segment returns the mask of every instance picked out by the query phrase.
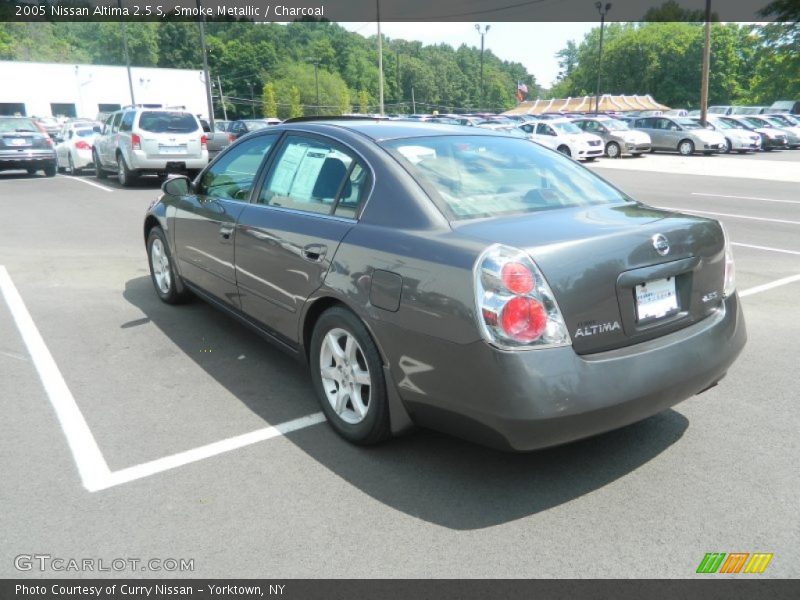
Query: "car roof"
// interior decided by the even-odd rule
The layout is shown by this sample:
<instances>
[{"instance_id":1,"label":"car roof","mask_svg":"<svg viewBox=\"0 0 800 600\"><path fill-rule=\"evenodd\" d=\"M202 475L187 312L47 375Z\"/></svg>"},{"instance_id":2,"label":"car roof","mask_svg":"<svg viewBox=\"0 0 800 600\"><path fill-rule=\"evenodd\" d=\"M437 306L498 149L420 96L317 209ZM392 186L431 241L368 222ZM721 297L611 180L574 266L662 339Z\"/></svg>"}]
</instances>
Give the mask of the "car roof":
<instances>
[{"instance_id":1,"label":"car roof","mask_svg":"<svg viewBox=\"0 0 800 600\"><path fill-rule=\"evenodd\" d=\"M378 142L387 140L448 135L495 135L492 130L480 128L470 128L460 125L414 121L401 121L362 119L331 119L327 120L291 122L276 126L276 128L289 128L293 127L328 133L333 133L332 129L344 129L361 135Z\"/></svg>"}]
</instances>

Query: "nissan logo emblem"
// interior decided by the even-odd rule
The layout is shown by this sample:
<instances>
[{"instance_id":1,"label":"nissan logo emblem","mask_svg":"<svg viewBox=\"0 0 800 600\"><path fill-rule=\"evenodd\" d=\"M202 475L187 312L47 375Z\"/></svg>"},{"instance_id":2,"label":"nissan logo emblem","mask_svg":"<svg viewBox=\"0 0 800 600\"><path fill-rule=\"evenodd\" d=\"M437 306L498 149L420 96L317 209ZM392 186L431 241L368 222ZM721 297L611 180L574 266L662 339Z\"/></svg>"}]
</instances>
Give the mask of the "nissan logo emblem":
<instances>
[{"instance_id":1,"label":"nissan logo emblem","mask_svg":"<svg viewBox=\"0 0 800 600\"><path fill-rule=\"evenodd\" d=\"M666 237L662 234L657 234L652 237L653 246L660 256L664 256L669 253L670 249L669 243Z\"/></svg>"}]
</instances>

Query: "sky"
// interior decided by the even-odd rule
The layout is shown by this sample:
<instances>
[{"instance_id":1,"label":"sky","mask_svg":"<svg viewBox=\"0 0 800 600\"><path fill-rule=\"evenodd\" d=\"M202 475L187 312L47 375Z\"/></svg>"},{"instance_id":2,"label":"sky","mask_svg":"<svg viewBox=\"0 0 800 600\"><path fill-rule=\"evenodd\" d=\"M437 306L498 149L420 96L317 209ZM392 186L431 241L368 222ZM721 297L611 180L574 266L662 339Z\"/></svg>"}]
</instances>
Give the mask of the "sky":
<instances>
[{"instance_id":1,"label":"sky","mask_svg":"<svg viewBox=\"0 0 800 600\"><path fill-rule=\"evenodd\" d=\"M567 23L498 23L490 23L490 29L485 38L485 48L503 60L518 62L524 65L542 87L550 87L557 77L559 67L555 54L564 47L569 39L580 42L588 31L598 24L581 22ZM456 48L464 43L480 49L480 37L473 22L455 23L440 22L426 23L381 22L381 31L385 37L419 41L425 44L446 43ZM363 23L339 23L343 27L366 37L377 34L377 24L373 22ZM481 29L486 25L481 22Z\"/></svg>"}]
</instances>

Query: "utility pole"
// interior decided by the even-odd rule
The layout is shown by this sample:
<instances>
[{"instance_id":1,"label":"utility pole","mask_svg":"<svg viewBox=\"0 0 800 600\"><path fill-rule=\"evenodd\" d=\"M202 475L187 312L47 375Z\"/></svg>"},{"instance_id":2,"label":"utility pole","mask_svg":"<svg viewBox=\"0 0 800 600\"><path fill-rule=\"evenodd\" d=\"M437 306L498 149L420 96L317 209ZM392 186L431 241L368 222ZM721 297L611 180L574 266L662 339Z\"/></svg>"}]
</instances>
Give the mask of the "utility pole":
<instances>
[{"instance_id":1,"label":"utility pole","mask_svg":"<svg viewBox=\"0 0 800 600\"><path fill-rule=\"evenodd\" d=\"M484 38L491 26L487 24L482 32L479 24L475 24L475 28L481 37L480 67L480 98L481 110L483 110L484 102Z\"/></svg>"},{"instance_id":2,"label":"utility pole","mask_svg":"<svg viewBox=\"0 0 800 600\"><path fill-rule=\"evenodd\" d=\"M315 115L320 115L320 94L318 74L318 68L320 61L318 58L308 58L307 60L314 65L314 69L316 90L316 104Z\"/></svg>"},{"instance_id":3,"label":"utility pole","mask_svg":"<svg viewBox=\"0 0 800 600\"><path fill-rule=\"evenodd\" d=\"M201 49L202 53L203 67L209 118L209 123L211 132L215 132L215 121L211 89L212 84L210 79L205 38L204 24L205 18L201 15L199 23ZM198 9L201 9L200 0L197 0Z\"/></svg>"},{"instance_id":4,"label":"utility pole","mask_svg":"<svg viewBox=\"0 0 800 600\"><path fill-rule=\"evenodd\" d=\"M403 98L400 76L400 71L401 67L400 62L400 53L398 49L396 52L396 80L397 95L396 99L398 104L402 102Z\"/></svg>"},{"instance_id":5,"label":"utility pole","mask_svg":"<svg viewBox=\"0 0 800 600\"><path fill-rule=\"evenodd\" d=\"M136 105L132 77L130 60L127 39L126 25L123 19L121 17L120 22L123 44L124 56L126 64L128 81L131 100L131 104L135 106ZM117 0L120 10L120 14L122 11L122 5L121 0Z\"/></svg>"},{"instance_id":6,"label":"utility pole","mask_svg":"<svg viewBox=\"0 0 800 600\"><path fill-rule=\"evenodd\" d=\"M704 32L704 47L702 67L701 95L700 99L701 119L701 124L704 128L707 123L708 95L709 87L710 51L710 31L711 9L711 0L706 0Z\"/></svg>"},{"instance_id":7,"label":"utility pole","mask_svg":"<svg viewBox=\"0 0 800 600\"><path fill-rule=\"evenodd\" d=\"M251 100L251 118L255 119L255 111L254 90L254 86L252 82L248 82L247 84L250 90Z\"/></svg>"},{"instance_id":8,"label":"utility pole","mask_svg":"<svg viewBox=\"0 0 800 600\"><path fill-rule=\"evenodd\" d=\"M217 82L220 95L220 98L222 106L224 118L227 122L228 118L224 98L224 94L219 74L217 77Z\"/></svg>"},{"instance_id":9,"label":"utility pole","mask_svg":"<svg viewBox=\"0 0 800 600\"><path fill-rule=\"evenodd\" d=\"M412 84L411 89L412 111L412 114L416 114L416 110L415 99L414 88Z\"/></svg>"},{"instance_id":10,"label":"utility pole","mask_svg":"<svg viewBox=\"0 0 800 600\"><path fill-rule=\"evenodd\" d=\"M600 15L601 23L598 61L597 78L596 99L595 114L599 113L600 94L601 86L602 60L604 29L605 17L611 7L611 3L607 3L604 5L599 1L594 4Z\"/></svg>"},{"instance_id":11,"label":"utility pole","mask_svg":"<svg viewBox=\"0 0 800 600\"><path fill-rule=\"evenodd\" d=\"M377 24L378 46L378 58L379 80L379 114L384 116L384 81L383 72L382 49L382 39L380 23L380 0L376 0L377 14Z\"/></svg>"}]
</instances>

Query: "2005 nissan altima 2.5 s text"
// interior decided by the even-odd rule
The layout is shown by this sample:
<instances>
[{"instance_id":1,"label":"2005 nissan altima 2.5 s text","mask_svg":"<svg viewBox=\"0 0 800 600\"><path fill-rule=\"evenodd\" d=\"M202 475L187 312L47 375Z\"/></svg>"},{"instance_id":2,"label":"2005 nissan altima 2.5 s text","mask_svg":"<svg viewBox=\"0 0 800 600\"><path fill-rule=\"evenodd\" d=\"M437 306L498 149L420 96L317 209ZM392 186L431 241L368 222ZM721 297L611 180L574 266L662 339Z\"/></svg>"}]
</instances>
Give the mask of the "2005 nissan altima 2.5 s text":
<instances>
[{"instance_id":1,"label":"2005 nissan altima 2.5 s text","mask_svg":"<svg viewBox=\"0 0 800 600\"><path fill-rule=\"evenodd\" d=\"M461 126L352 119L299 120L247 135L220 154L193 182L182 176L166 180L161 198L149 208L143 225L154 290L165 303L176 304L194 294L234 316L307 363L328 423L345 438L359 444L376 443L417 424L497 447L523 451L559 444L637 422L719 383L746 343L746 331L735 283L730 242L718 221L648 207L635 201L571 159L527 140Z\"/></svg>"}]
</instances>

